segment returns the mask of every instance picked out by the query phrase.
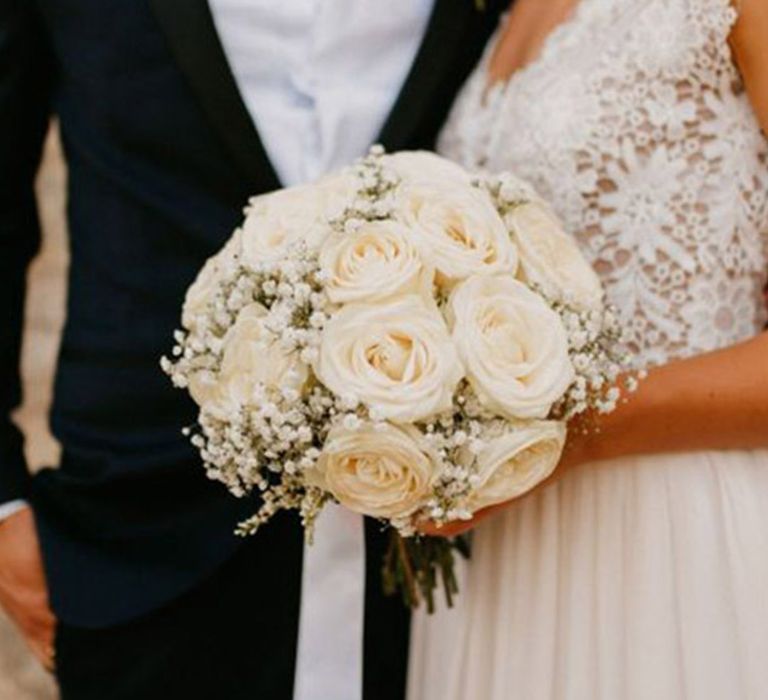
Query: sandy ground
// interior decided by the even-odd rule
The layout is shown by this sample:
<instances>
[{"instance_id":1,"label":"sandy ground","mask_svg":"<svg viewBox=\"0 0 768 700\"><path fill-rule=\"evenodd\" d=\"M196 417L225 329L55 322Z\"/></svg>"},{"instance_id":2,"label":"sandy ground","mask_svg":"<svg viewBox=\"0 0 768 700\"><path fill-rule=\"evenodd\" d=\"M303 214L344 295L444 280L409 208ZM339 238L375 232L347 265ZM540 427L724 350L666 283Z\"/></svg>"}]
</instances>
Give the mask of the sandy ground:
<instances>
[{"instance_id":1,"label":"sandy ground","mask_svg":"<svg viewBox=\"0 0 768 700\"><path fill-rule=\"evenodd\" d=\"M65 279L67 260L64 218L64 194L65 170L61 159L58 141L53 134L46 147L44 164L38 182L38 192L44 229L44 247L30 270L28 302L22 368L25 384L25 402L17 417L27 435L27 456L33 468L57 462L58 447L48 431L46 415L51 395L53 365L57 350L65 302ZM53 682L27 654L18 636L5 618L0 613L0 700L54 700L56 694Z\"/></svg>"}]
</instances>

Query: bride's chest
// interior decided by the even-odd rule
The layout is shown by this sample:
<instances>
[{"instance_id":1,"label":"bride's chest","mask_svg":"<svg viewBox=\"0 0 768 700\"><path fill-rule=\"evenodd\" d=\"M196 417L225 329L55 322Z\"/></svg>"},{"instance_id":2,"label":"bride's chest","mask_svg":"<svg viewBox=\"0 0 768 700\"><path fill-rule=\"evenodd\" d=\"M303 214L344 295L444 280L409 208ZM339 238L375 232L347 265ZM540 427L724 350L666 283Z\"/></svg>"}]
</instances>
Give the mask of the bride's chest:
<instances>
[{"instance_id":1,"label":"bride's chest","mask_svg":"<svg viewBox=\"0 0 768 700\"><path fill-rule=\"evenodd\" d=\"M628 142L632 142L641 158L659 147L681 157L710 138L712 122L743 119L742 130L753 129L734 67L723 47L730 24L727 0L702 0L702 4L721 5L720 15L692 12L693 0L582 0L574 16L554 31L533 63L512 76L508 83L487 87L487 63L480 66L465 90L443 136L443 150L467 163L495 170L512 169L532 180L573 178L573 167L582 172L590 156L599 168L611 160L620 160ZM739 130L729 123L730 131Z\"/></svg>"}]
</instances>

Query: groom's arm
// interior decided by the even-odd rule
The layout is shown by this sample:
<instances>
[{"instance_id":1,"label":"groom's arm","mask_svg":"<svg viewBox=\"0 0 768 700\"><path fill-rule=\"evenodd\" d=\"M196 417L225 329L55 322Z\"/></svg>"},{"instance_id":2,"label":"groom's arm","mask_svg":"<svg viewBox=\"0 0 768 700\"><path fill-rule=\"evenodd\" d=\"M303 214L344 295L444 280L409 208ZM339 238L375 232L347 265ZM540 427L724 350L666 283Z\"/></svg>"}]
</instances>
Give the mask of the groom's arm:
<instances>
[{"instance_id":1,"label":"groom's arm","mask_svg":"<svg viewBox=\"0 0 768 700\"><path fill-rule=\"evenodd\" d=\"M29 0L0 0L0 380L0 505L7 516L11 510L10 504L26 495L29 477L23 455L23 440L10 415L21 399L19 365L27 268L39 245L39 226L33 186L50 114L50 91L52 80L52 64L47 42L34 3Z\"/></svg>"},{"instance_id":2,"label":"groom's arm","mask_svg":"<svg viewBox=\"0 0 768 700\"><path fill-rule=\"evenodd\" d=\"M49 120L52 64L46 39L33 0L0 0L0 504L7 515L14 503L27 494L29 477L24 459L21 434L11 420L10 414L21 399L19 364L27 268L39 245L39 227L33 185ZM53 640L55 621L49 607L45 577L33 515L28 508L0 522L0 604L17 625L31 649L42 663L51 668L53 663Z\"/></svg>"}]
</instances>

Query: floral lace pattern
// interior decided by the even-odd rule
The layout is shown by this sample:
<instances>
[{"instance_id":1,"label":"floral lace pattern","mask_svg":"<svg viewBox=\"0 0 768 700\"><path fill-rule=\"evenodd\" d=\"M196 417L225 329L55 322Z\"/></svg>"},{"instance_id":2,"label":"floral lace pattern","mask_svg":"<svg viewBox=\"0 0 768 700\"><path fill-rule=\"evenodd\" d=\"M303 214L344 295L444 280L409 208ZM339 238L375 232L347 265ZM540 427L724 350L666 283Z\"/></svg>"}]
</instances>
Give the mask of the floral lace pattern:
<instances>
[{"instance_id":1,"label":"floral lace pattern","mask_svg":"<svg viewBox=\"0 0 768 700\"><path fill-rule=\"evenodd\" d=\"M572 16L550 35L538 59L502 84L487 88L487 68L494 42L457 102L439 143L441 153L470 167L512 171L529 180L552 205L577 237L605 284L611 301L619 308L639 364L654 364L723 347L756 334L767 321L763 292L768 276L768 146L747 98L727 40L737 14L728 0L581 0Z\"/></svg>"}]
</instances>

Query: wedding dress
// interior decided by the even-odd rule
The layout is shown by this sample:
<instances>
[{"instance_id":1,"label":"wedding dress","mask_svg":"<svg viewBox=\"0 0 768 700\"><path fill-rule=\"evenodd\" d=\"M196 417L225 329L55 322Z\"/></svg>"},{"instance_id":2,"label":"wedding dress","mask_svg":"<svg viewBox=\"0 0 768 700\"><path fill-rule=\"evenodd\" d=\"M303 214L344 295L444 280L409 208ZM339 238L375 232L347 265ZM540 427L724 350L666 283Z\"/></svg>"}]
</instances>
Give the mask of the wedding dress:
<instances>
[{"instance_id":1,"label":"wedding dress","mask_svg":"<svg viewBox=\"0 0 768 700\"><path fill-rule=\"evenodd\" d=\"M502 85L487 88L487 67L494 42L461 94L440 140L441 153L471 167L513 171L531 182L554 206L602 278L629 331L632 349L639 365L651 365L724 347L758 334L767 321L763 291L768 273L768 148L747 98L726 40L737 15L728 0L581 0L571 17L549 37L539 58ZM478 529L456 609L414 621L410 700L763 700L768 697L768 451L732 451L628 458L575 470L558 483L510 508Z\"/></svg>"}]
</instances>

